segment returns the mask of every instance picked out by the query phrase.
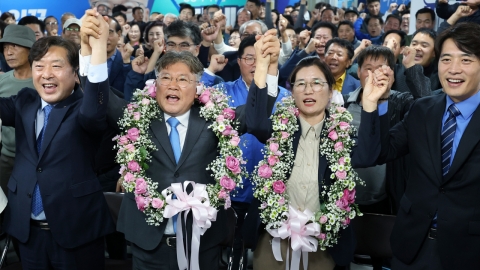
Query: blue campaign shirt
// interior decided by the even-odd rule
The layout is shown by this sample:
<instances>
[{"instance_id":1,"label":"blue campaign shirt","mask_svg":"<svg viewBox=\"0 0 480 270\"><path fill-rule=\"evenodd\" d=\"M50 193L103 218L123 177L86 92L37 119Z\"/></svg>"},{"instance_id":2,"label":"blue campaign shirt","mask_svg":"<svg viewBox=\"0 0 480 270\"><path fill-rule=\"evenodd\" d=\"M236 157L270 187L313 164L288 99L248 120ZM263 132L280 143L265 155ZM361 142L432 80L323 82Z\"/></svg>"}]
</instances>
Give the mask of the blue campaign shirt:
<instances>
[{"instance_id":1,"label":"blue campaign shirt","mask_svg":"<svg viewBox=\"0 0 480 270\"><path fill-rule=\"evenodd\" d=\"M264 157L261 151L264 147L264 144L260 143L253 135L246 133L240 137L240 144L243 154L243 158L247 161L246 165L246 169L249 174L253 172L255 167ZM240 78L232 82L225 82L216 86L223 87L230 98L229 101L229 105L233 107L237 107L246 103L248 94L247 86L240 75ZM253 185L249 178L243 178L243 189L237 187L231 199L233 201L250 203L253 198ZM280 102L283 97L290 96L290 92L284 88L279 86L279 91L277 97L276 102ZM204 73L204 77L211 77L211 75ZM275 110L275 106L272 111L272 114Z\"/></svg>"},{"instance_id":2,"label":"blue campaign shirt","mask_svg":"<svg viewBox=\"0 0 480 270\"><path fill-rule=\"evenodd\" d=\"M477 92L476 94L465 100L454 104L461 113L461 115L456 116L456 129L453 142L452 154L450 160L450 165L453 160L462 136L471 119L474 112L480 104L480 92ZM449 115L448 109L450 105L454 103L454 102L447 94L446 99L446 105L442 120L442 127Z\"/></svg>"}]
</instances>

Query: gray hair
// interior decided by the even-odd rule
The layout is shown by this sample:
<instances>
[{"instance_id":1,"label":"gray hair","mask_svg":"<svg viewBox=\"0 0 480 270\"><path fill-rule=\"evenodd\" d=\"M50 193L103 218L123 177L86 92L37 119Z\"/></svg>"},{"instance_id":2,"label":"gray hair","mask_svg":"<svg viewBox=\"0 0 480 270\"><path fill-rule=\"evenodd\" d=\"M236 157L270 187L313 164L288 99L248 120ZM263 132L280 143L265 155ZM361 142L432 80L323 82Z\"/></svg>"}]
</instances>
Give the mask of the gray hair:
<instances>
[{"instance_id":1,"label":"gray hair","mask_svg":"<svg viewBox=\"0 0 480 270\"><path fill-rule=\"evenodd\" d=\"M179 18L174 14L172 13L168 13L164 15L164 19L170 17L175 19Z\"/></svg>"},{"instance_id":2,"label":"gray hair","mask_svg":"<svg viewBox=\"0 0 480 270\"><path fill-rule=\"evenodd\" d=\"M250 11L244 8L240 8L237 12L236 15L239 16L239 14L243 12L243 11L247 11L246 12L251 18L251 14Z\"/></svg>"},{"instance_id":3,"label":"gray hair","mask_svg":"<svg viewBox=\"0 0 480 270\"><path fill-rule=\"evenodd\" d=\"M263 34L267 32L268 30L268 28L264 22L259 20L251 20L246 22L240 27L239 31L240 35L243 35L245 31L246 28L251 25L255 24L255 23L260 25L262 33L258 33L261 34Z\"/></svg>"},{"instance_id":4,"label":"gray hair","mask_svg":"<svg viewBox=\"0 0 480 270\"><path fill-rule=\"evenodd\" d=\"M173 51L167 51L160 59L157 66L157 74L162 70L168 68L168 67L177 63L182 63L188 66L191 72L197 76L197 81L200 81L204 69L202 64L198 58L188 51L179 51L181 52Z\"/></svg>"}]
</instances>

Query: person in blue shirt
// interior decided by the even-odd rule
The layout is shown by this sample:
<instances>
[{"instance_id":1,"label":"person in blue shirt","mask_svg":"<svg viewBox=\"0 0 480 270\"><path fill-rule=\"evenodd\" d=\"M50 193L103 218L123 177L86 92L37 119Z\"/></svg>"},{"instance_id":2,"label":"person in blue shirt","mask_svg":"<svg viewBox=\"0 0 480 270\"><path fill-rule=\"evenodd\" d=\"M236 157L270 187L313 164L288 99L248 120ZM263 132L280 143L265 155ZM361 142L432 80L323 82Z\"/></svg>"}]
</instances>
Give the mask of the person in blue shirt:
<instances>
[{"instance_id":1,"label":"person in blue shirt","mask_svg":"<svg viewBox=\"0 0 480 270\"><path fill-rule=\"evenodd\" d=\"M375 15L371 15L365 19L365 23L367 26L368 34L361 31L364 19L360 16L354 24L356 37L360 40L364 39L368 39L372 41L372 44L377 45L381 45L383 32L382 30L384 22L382 17Z\"/></svg>"}]
</instances>

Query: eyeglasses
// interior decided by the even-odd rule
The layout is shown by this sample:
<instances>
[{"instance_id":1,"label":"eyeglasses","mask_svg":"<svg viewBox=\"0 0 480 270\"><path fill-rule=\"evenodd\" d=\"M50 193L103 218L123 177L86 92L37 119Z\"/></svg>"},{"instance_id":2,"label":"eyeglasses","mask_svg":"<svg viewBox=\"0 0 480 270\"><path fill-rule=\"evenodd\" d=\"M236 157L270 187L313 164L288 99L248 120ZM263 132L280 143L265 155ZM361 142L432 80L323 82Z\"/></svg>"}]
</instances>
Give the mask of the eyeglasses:
<instances>
[{"instance_id":1,"label":"eyeglasses","mask_svg":"<svg viewBox=\"0 0 480 270\"><path fill-rule=\"evenodd\" d=\"M229 40L235 40L240 38L240 36L231 36L230 35Z\"/></svg>"},{"instance_id":2,"label":"eyeglasses","mask_svg":"<svg viewBox=\"0 0 480 270\"><path fill-rule=\"evenodd\" d=\"M177 44L173 42L167 42L166 45L166 49L169 50L176 50L178 46L178 48L182 51L187 50L192 46L196 46L196 45L192 43L193 44L186 43L188 42L183 42L179 44Z\"/></svg>"},{"instance_id":3,"label":"eyeglasses","mask_svg":"<svg viewBox=\"0 0 480 270\"><path fill-rule=\"evenodd\" d=\"M253 65L256 61L256 59L252 57L245 57L243 58L242 58L247 65Z\"/></svg>"},{"instance_id":4,"label":"eyeglasses","mask_svg":"<svg viewBox=\"0 0 480 270\"><path fill-rule=\"evenodd\" d=\"M187 77L183 75L178 76L180 77L175 78L175 82L176 81L178 86L181 88L186 88L190 83L195 82L197 81L193 80L192 80ZM166 75L159 75L157 79L159 81L160 85L167 86L169 86L172 82L174 79L169 75L164 74Z\"/></svg>"},{"instance_id":5,"label":"eyeglasses","mask_svg":"<svg viewBox=\"0 0 480 270\"><path fill-rule=\"evenodd\" d=\"M79 32L80 30L80 28L70 28L69 27L65 28L66 31L71 32Z\"/></svg>"},{"instance_id":6,"label":"eyeglasses","mask_svg":"<svg viewBox=\"0 0 480 270\"><path fill-rule=\"evenodd\" d=\"M48 26L56 25L59 23L56 21L51 21L53 22L50 22L44 23Z\"/></svg>"},{"instance_id":7,"label":"eyeglasses","mask_svg":"<svg viewBox=\"0 0 480 270\"><path fill-rule=\"evenodd\" d=\"M295 91L304 92L306 89L308 84L310 85L312 90L315 92L319 92L323 90L327 82L322 81L318 79L314 79L314 80L308 83L302 80L294 82L293 86L293 90Z\"/></svg>"}]
</instances>

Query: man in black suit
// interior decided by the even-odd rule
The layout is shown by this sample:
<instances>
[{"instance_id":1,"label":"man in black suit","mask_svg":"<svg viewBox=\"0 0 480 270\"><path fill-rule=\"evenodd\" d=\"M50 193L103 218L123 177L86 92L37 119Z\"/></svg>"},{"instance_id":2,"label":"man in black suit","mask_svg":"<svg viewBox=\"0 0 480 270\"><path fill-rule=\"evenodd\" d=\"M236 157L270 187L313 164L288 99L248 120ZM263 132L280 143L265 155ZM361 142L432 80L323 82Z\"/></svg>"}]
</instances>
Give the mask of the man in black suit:
<instances>
[{"instance_id":1,"label":"man in black suit","mask_svg":"<svg viewBox=\"0 0 480 270\"><path fill-rule=\"evenodd\" d=\"M123 38L122 33L122 29L120 25L116 19L110 16L108 21L109 27L109 35L106 48L107 52L108 80L109 79L110 86L123 93L124 93L124 86L127 75L132 69L131 64L131 55L133 51L130 51L123 47L122 47L121 51L117 50L117 46L119 39Z\"/></svg>"},{"instance_id":2,"label":"man in black suit","mask_svg":"<svg viewBox=\"0 0 480 270\"><path fill-rule=\"evenodd\" d=\"M107 77L100 77L90 73L83 94L77 83L78 55L76 45L59 37L45 37L33 44L29 57L32 68L33 83L36 89L24 88L15 96L0 99L0 113L3 125L16 127L16 157L15 164L8 186L8 205L5 217L5 231L20 241L20 253L24 269L104 269L104 249L103 236L115 230L102 192L102 188L95 174L92 163L103 132L107 126L106 115L108 100L108 84ZM108 35L108 25L104 23L98 26L104 34L100 38L90 43L92 58L90 64L92 68L106 68L106 55L105 48Z\"/></svg>"},{"instance_id":3,"label":"man in black suit","mask_svg":"<svg viewBox=\"0 0 480 270\"><path fill-rule=\"evenodd\" d=\"M480 174L478 167L480 156L480 125L480 111L477 107L480 103L480 50L479 46L480 36L471 34L480 32L480 25L471 23L462 23L452 27L437 38L435 52L439 59L438 70L440 82L444 93L415 101L405 119L388 131L388 119L381 117L382 149L378 162L383 163L408 154L413 161L410 165L405 192L400 202L400 206L391 238L391 242L394 258L392 263L393 269L480 269L480 200L478 195Z\"/></svg>"}]
</instances>

